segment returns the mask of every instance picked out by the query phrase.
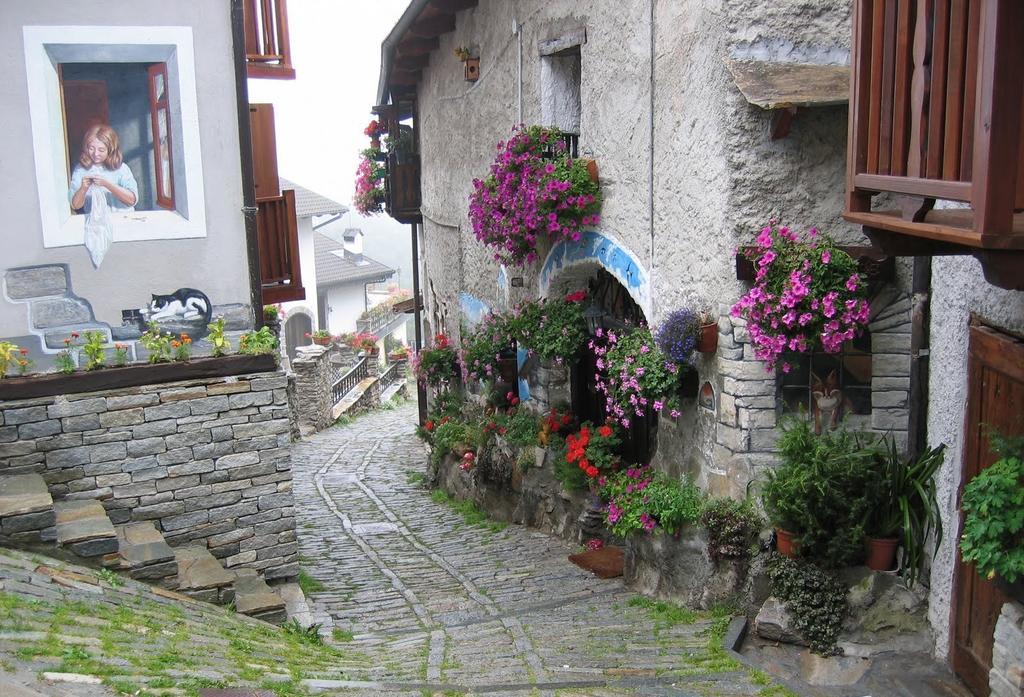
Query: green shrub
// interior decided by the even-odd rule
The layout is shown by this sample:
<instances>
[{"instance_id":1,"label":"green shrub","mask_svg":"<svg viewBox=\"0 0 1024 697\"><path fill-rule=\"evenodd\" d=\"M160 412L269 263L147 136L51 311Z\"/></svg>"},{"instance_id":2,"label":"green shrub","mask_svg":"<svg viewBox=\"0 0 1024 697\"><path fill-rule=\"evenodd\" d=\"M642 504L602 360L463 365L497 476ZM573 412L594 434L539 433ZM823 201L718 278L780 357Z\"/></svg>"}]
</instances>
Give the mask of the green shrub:
<instances>
[{"instance_id":1,"label":"green shrub","mask_svg":"<svg viewBox=\"0 0 1024 697\"><path fill-rule=\"evenodd\" d=\"M440 423L434 430L432 438L433 448L431 455L431 460L434 465L438 465L445 455L457 448L466 447L473 448L477 443L479 435L474 425L455 420L451 420Z\"/></svg>"},{"instance_id":2,"label":"green shrub","mask_svg":"<svg viewBox=\"0 0 1024 697\"><path fill-rule=\"evenodd\" d=\"M625 469L607 477L601 491L602 498L608 500L606 519L612 533L622 538L636 532L652 532L659 528L670 534L675 534L685 526L697 522L703 507L703 494L692 482L673 479L660 472L653 472L649 466Z\"/></svg>"},{"instance_id":3,"label":"green shrub","mask_svg":"<svg viewBox=\"0 0 1024 697\"><path fill-rule=\"evenodd\" d=\"M1024 438L1011 439L991 434L992 447L1002 457L974 477L965 487L962 502L964 525L960 546L964 561L975 564L980 575L992 579L998 576L1011 583L1024 578Z\"/></svg>"},{"instance_id":4,"label":"green shrub","mask_svg":"<svg viewBox=\"0 0 1024 697\"><path fill-rule=\"evenodd\" d=\"M836 655L842 652L835 644L848 612L847 589L842 583L821 569L806 561L790 559L781 555L773 554L768 565L768 572L772 594L782 600L796 627L808 641L812 651L824 656Z\"/></svg>"},{"instance_id":5,"label":"green shrub","mask_svg":"<svg viewBox=\"0 0 1024 697\"><path fill-rule=\"evenodd\" d=\"M794 418L785 423L778 444L782 465L769 473L762 497L772 523L797 535L801 556L811 557L828 567L858 564L863 558L866 522L876 502L879 450L876 439L847 431L839 431L815 435L806 419Z\"/></svg>"},{"instance_id":6,"label":"green shrub","mask_svg":"<svg viewBox=\"0 0 1024 697\"><path fill-rule=\"evenodd\" d=\"M737 501L730 498L723 497L709 499L705 504L699 520L708 533L708 553L715 560L725 558L742 559L751 557L753 546L764 523L762 516L757 512L750 500Z\"/></svg>"}]
</instances>

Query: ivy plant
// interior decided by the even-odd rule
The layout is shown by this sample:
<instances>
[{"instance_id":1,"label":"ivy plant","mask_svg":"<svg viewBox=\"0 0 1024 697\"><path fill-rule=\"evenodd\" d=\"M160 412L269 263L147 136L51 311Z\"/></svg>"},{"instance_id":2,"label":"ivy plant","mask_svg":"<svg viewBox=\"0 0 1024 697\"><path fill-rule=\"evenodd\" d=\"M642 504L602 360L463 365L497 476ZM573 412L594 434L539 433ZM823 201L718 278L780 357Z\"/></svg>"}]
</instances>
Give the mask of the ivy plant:
<instances>
[{"instance_id":1,"label":"ivy plant","mask_svg":"<svg viewBox=\"0 0 1024 697\"><path fill-rule=\"evenodd\" d=\"M782 600L795 626L808 642L812 651L824 656L840 655L841 650L835 645L848 612L847 589L841 582L820 568L808 562L773 554L768 562L768 572L772 594Z\"/></svg>"}]
</instances>

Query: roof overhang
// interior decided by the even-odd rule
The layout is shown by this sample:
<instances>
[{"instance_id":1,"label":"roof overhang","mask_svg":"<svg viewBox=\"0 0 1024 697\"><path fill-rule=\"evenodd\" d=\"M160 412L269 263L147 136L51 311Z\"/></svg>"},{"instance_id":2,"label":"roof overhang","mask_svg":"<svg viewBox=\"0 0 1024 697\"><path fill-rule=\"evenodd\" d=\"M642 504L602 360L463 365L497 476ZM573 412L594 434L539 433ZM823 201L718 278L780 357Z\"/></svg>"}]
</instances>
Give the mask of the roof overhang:
<instances>
[{"instance_id":1,"label":"roof overhang","mask_svg":"<svg viewBox=\"0 0 1024 697\"><path fill-rule=\"evenodd\" d=\"M412 0L396 24L381 44L381 66L378 84L377 105L395 103L396 92L406 96L414 92L421 75L421 71L429 62L429 54L439 45L438 37L455 29L455 16L457 12L477 5L479 0Z\"/></svg>"}]
</instances>

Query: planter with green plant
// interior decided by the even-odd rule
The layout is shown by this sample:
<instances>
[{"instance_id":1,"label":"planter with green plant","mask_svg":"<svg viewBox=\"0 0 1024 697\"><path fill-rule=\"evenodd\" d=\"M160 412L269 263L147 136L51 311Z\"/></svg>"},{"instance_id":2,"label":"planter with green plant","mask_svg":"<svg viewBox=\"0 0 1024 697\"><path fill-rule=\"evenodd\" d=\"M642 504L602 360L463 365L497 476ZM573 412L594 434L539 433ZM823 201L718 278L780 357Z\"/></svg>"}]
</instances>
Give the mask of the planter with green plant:
<instances>
[{"instance_id":1,"label":"planter with green plant","mask_svg":"<svg viewBox=\"0 0 1024 697\"><path fill-rule=\"evenodd\" d=\"M765 522L749 498L739 501L724 497L707 499L701 513L700 522L707 532L708 540L707 550L710 557L713 561L728 560L742 560L750 558L756 549L755 543Z\"/></svg>"},{"instance_id":2,"label":"planter with green plant","mask_svg":"<svg viewBox=\"0 0 1024 697\"><path fill-rule=\"evenodd\" d=\"M768 473L762 494L765 509L777 532L777 540L786 538L779 531L795 533L799 549L793 551L798 555L812 558L828 568L858 564L863 560L866 521L874 504L872 483L876 477L877 444L870 436L843 431L815 435L808 420L796 417L785 420L778 446L781 465Z\"/></svg>"},{"instance_id":3,"label":"planter with green plant","mask_svg":"<svg viewBox=\"0 0 1024 697\"><path fill-rule=\"evenodd\" d=\"M963 560L974 564L979 575L995 583L1004 594L1024 603L1024 436L1008 437L990 430L989 437L991 449L999 455L999 459L976 475L967 483L962 497L963 531L959 545Z\"/></svg>"},{"instance_id":4,"label":"planter with green plant","mask_svg":"<svg viewBox=\"0 0 1024 697\"><path fill-rule=\"evenodd\" d=\"M891 435L882 439L881 446L877 451L877 477L869 482L872 492L868 495L875 500L867 522L867 565L874 570L892 570L895 566L897 546L902 546L901 568L908 583L912 587L924 565L928 541L934 533L936 551L942 536L941 518L937 501L935 477L944 460L944 445L927 450L915 458L900 454L895 439Z\"/></svg>"},{"instance_id":5,"label":"planter with green plant","mask_svg":"<svg viewBox=\"0 0 1024 697\"><path fill-rule=\"evenodd\" d=\"M455 347L451 345L446 335L439 334L434 337L433 346L424 348L413 354L411 364L418 381L426 386L441 390L447 390L457 382L458 376L458 358Z\"/></svg>"},{"instance_id":6,"label":"planter with green plant","mask_svg":"<svg viewBox=\"0 0 1024 697\"><path fill-rule=\"evenodd\" d=\"M322 329L319 329L306 334L306 338L309 338L314 344L322 346L329 346L332 342L332 336L330 332Z\"/></svg>"}]
</instances>

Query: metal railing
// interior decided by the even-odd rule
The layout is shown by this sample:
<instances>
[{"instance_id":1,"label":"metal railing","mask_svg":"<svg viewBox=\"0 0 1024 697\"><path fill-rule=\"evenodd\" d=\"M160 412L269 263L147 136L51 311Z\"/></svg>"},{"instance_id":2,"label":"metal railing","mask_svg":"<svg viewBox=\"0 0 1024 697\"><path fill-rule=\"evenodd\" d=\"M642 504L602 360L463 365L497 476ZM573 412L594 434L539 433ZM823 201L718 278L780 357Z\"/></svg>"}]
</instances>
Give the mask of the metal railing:
<instances>
[{"instance_id":1,"label":"metal railing","mask_svg":"<svg viewBox=\"0 0 1024 697\"><path fill-rule=\"evenodd\" d=\"M394 384L405 379L406 375L407 364L407 360L399 360L390 364L384 372L380 375L379 380L380 390L382 393Z\"/></svg>"},{"instance_id":2,"label":"metal railing","mask_svg":"<svg viewBox=\"0 0 1024 697\"><path fill-rule=\"evenodd\" d=\"M334 404L337 404L363 380L368 377L368 359L363 357L346 373L333 383L332 389L332 393Z\"/></svg>"}]
</instances>

